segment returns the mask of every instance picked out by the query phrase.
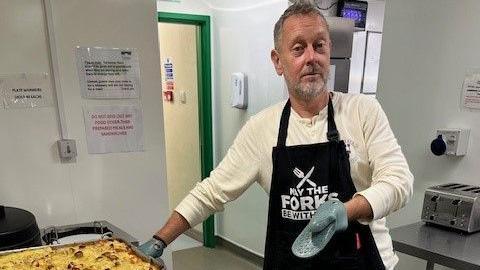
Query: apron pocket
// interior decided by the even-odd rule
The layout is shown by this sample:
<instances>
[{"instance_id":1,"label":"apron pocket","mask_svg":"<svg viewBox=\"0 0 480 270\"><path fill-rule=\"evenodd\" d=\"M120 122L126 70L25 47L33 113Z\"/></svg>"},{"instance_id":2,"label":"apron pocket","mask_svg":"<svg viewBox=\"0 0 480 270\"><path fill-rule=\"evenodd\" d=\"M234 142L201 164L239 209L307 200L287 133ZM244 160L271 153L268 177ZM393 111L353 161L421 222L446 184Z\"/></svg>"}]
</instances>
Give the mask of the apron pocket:
<instances>
[{"instance_id":1,"label":"apron pocket","mask_svg":"<svg viewBox=\"0 0 480 270\"><path fill-rule=\"evenodd\" d=\"M271 239L273 241L269 245L269 253L270 255L268 259L269 261L264 266L264 270L310 270L317 269L317 267L323 265L318 263L318 258L315 257L306 259L296 257L291 250L291 247L298 234L284 231L278 231L273 233L275 237ZM325 268L330 269L335 270L332 268ZM334 269L339 270L341 269Z\"/></svg>"}]
</instances>

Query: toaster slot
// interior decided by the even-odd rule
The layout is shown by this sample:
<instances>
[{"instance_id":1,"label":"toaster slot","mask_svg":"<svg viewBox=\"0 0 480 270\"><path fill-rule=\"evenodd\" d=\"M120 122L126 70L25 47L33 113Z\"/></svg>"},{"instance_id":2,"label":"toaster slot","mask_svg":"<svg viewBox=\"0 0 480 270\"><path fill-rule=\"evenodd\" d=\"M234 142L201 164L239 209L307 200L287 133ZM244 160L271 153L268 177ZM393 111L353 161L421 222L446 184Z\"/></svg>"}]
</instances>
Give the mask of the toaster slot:
<instances>
[{"instance_id":1,"label":"toaster slot","mask_svg":"<svg viewBox=\"0 0 480 270\"><path fill-rule=\"evenodd\" d=\"M470 188L463 189L463 191L472 192L476 191L476 190L480 191L480 188L478 187L468 187Z\"/></svg>"},{"instance_id":2,"label":"toaster slot","mask_svg":"<svg viewBox=\"0 0 480 270\"><path fill-rule=\"evenodd\" d=\"M453 188L457 186L461 186L461 184L454 183L450 183L450 184L441 185L440 187L447 188Z\"/></svg>"},{"instance_id":3,"label":"toaster slot","mask_svg":"<svg viewBox=\"0 0 480 270\"><path fill-rule=\"evenodd\" d=\"M451 183L449 184L442 185L439 187L448 188L452 188L450 187L461 185L457 183Z\"/></svg>"},{"instance_id":4,"label":"toaster slot","mask_svg":"<svg viewBox=\"0 0 480 270\"><path fill-rule=\"evenodd\" d=\"M449 189L459 189L467 187L469 185L460 185L458 186L452 187Z\"/></svg>"}]
</instances>

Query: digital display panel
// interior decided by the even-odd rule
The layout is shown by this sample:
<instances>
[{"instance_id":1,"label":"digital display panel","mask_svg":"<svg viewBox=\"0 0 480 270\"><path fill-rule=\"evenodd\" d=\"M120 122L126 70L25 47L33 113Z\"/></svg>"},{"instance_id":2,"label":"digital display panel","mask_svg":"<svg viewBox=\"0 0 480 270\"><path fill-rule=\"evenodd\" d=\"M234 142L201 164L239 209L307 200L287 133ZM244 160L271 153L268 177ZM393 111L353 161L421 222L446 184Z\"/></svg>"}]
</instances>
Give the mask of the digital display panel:
<instances>
[{"instance_id":1,"label":"digital display panel","mask_svg":"<svg viewBox=\"0 0 480 270\"><path fill-rule=\"evenodd\" d=\"M367 11L368 3L361 1L346 1L340 11L340 16L345 18L352 19L355 23L355 27L361 28L365 28L366 22Z\"/></svg>"}]
</instances>

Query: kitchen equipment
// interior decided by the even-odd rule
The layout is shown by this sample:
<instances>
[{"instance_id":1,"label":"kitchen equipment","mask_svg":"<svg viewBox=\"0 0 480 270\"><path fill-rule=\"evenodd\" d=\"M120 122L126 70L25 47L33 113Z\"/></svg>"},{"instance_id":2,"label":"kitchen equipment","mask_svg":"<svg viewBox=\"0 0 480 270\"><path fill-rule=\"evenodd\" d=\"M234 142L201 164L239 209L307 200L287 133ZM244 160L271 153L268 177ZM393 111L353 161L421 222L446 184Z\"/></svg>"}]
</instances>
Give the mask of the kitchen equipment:
<instances>
[{"instance_id":1,"label":"kitchen equipment","mask_svg":"<svg viewBox=\"0 0 480 270\"><path fill-rule=\"evenodd\" d=\"M425 194L421 219L427 223L437 224L440 225L470 233L475 232L480 230L480 187L465 184L455 183L449 183L428 188L427 187Z\"/></svg>"},{"instance_id":2,"label":"kitchen equipment","mask_svg":"<svg viewBox=\"0 0 480 270\"><path fill-rule=\"evenodd\" d=\"M353 38L354 28L354 22L349 19L337 17L325 17L329 25L330 35L332 47L330 58L331 65L330 72L331 79L333 82L332 89L327 89L342 92L348 92L350 68L350 59L352 55Z\"/></svg>"},{"instance_id":3,"label":"kitchen equipment","mask_svg":"<svg viewBox=\"0 0 480 270\"><path fill-rule=\"evenodd\" d=\"M368 2L362 1L350 0L345 1L341 1L337 16L341 17L351 19L355 22L355 27L359 30L364 30L366 25L368 5Z\"/></svg>"},{"instance_id":4,"label":"kitchen equipment","mask_svg":"<svg viewBox=\"0 0 480 270\"><path fill-rule=\"evenodd\" d=\"M60 226L54 226L48 227L42 230L42 239L44 244L66 244L76 242L80 242L92 240L96 240L110 237L119 238L135 246L139 244L138 240L129 234L107 221L103 220L101 221L97 221L75 224Z\"/></svg>"},{"instance_id":5,"label":"kitchen equipment","mask_svg":"<svg viewBox=\"0 0 480 270\"><path fill-rule=\"evenodd\" d=\"M36 220L33 214L25 210L17 208L0 205L0 251L22 248L32 247L41 245L40 231L36 222Z\"/></svg>"}]
</instances>

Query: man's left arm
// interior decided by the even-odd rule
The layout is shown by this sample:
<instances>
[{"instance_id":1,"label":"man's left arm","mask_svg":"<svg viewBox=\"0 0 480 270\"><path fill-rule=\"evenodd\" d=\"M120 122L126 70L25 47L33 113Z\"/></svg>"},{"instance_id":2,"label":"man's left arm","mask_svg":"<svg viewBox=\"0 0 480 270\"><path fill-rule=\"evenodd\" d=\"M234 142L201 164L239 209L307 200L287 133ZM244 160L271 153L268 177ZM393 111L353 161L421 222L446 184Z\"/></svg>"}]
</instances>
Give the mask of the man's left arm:
<instances>
[{"instance_id":1,"label":"man's left arm","mask_svg":"<svg viewBox=\"0 0 480 270\"><path fill-rule=\"evenodd\" d=\"M365 97L363 109L366 109L359 113L361 120L365 144L368 156L369 165L371 169L371 184L369 188L356 193L352 199L345 205L350 220L359 220L364 221L380 219L401 208L409 201L413 191L413 177L405 158L389 124L387 117L385 113L376 99L368 97Z\"/></svg>"}]
</instances>

